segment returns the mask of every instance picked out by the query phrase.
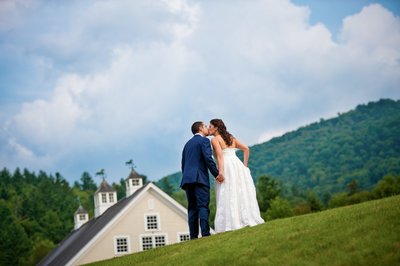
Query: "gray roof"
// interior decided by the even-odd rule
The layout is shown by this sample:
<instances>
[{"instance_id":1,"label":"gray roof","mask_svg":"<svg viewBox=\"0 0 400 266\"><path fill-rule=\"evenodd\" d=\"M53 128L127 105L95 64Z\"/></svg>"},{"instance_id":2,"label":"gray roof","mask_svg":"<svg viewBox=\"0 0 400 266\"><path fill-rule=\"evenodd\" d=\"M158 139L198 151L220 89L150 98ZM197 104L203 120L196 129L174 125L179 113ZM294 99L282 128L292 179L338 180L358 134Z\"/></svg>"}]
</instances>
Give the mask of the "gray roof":
<instances>
[{"instance_id":1,"label":"gray roof","mask_svg":"<svg viewBox=\"0 0 400 266\"><path fill-rule=\"evenodd\" d=\"M79 214L87 214L88 212L81 206L83 205L80 205L74 214L76 215Z\"/></svg>"},{"instance_id":2,"label":"gray roof","mask_svg":"<svg viewBox=\"0 0 400 266\"><path fill-rule=\"evenodd\" d=\"M142 179L142 175L141 177L136 171L132 170L130 174L126 179L127 181L127 179L138 178Z\"/></svg>"},{"instance_id":3,"label":"gray roof","mask_svg":"<svg viewBox=\"0 0 400 266\"><path fill-rule=\"evenodd\" d=\"M150 183L139 189L129 197L121 199L115 204L109 208L101 215L96 218L93 218L86 223L82 225L79 229L73 231L67 236L63 239L64 240L44 258L40 261L38 265L64 265L70 261L88 242L110 222L127 204L131 201L146 187L150 184Z\"/></svg>"},{"instance_id":4,"label":"gray roof","mask_svg":"<svg viewBox=\"0 0 400 266\"><path fill-rule=\"evenodd\" d=\"M103 192L116 192L116 190L112 187L104 180L103 180L96 192L96 193Z\"/></svg>"}]
</instances>

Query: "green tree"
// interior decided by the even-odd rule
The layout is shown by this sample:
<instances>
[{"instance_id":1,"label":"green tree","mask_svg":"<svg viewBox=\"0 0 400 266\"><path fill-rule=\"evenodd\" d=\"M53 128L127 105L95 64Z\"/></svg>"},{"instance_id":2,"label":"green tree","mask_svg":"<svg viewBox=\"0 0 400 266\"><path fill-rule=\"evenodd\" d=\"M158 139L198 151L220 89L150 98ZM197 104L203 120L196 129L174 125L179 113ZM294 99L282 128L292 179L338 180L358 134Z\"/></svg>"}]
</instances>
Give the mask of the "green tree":
<instances>
[{"instance_id":1,"label":"green tree","mask_svg":"<svg viewBox=\"0 0 400 266\"><path fill-rule=\"evenodd\" d=\"M355 204L371 200L373 197L372 198L372 193L368 191L360 191L358 192L353 194L348 197L349 204Z\"/></svg>"},{"instance_id":2,"label":"green tree","mask_svg":"<svg viewBox=\"0 0 400 266\"><path fill-rule=\"evenodd\" d=\"M311 209L309 204L305 202L302 202L300 203L293 209L294 215L301 215L306 214L311 212Z\"/></svg>"},{"instance_id":3,"label":"green tree","mask_svg":"<svg viewBox=\"0 0 400 266\"><path fill-rule=\"evenodd\" d=\"M160 185L163 191L167 193L168 195L172 195L174 191L174 189L172 185L170 183L168 179L168 177L165 177L161 179L161 181Z\"/></svg>"},{"instance_id":4,"label":"green tree","mask_svg":"<svg viewBox=\"0 0 400 266\"><path fill-rule=\"evenodd\" d=\"M126 187L125 180L122 178L121 177L119 184L113 183L112 186L117 192L117 196L118 200L122 199L122 198L126 197Z\"/></svg>"},{"instance_id":5,"label":"green tree","mask_svg":"<svg viewBox=\"0 0 400 266\"><path fill-rule=\"evenodd\" d=\"M307 193L307 201L309 205L312 212L318 211L322 210L322 205L321 201L315 192L311 190L308 190Z\"/></svg>"},{"instance_id":6,"label":"green tree","mask_svg":"<svg viewBox=\"0 0 400 266\"><path fill-rule=\"evenodd\" d=\"M356 193L358 189L358 186L357 181L353 179L348 185L349 193L350 196Z\"/></svg>"},{"instance_id":7,"label":"green tree","mask_svg":"<svg viewBox=\"0 0 400 266\"><path fill-rule=\"evenodd\" d=\"M280 218L289 217L293 216L294 214L292 207L289 201L286 199L279 197L277 197L271 201L270 206L270 207L263 216L265 220L271 220Z\"/></svg>"},{"instance_id":8,"label":"green tree","mask_svg":"<svg viewBox=\"0 0 400 266\"><path fill-rule=\"evenodd\" d=\"M254 176L261 176L266 174L272 176L282 184L288 186L295 185L297 191L314 190L319 197L327 193L336 193L342 191L354 179L357 183L357 190L364 190L372 187L387 173L400 174L400 151L398 137L400 133L400 100L380 100L366 105L359 105L355 109L334 118L310 124L271 140L251 147L252 158L257 158L249 161L249 165L252 170ZM351 191L352 195L358 191Z\"/></svg>"},{"instance_id":9,"label":"green tree","mask_svg":"<svg viewBox=\"0 0 400 266\"><path fill-rule=\"evenodd\" d=\"M38 237L34 239L33 243L34 243L26 264L31 265L35 265L39 263L41 259L45 257L55 246L53 242L47 239L41 238L42 237Z\"/></svg>"},{"instance_id":10,"label":"green tree","mask_svg":"<svg viewBox=\"0 0 400 266\"><path fill-rule=\"evenodd\" d=\"M172 198L173 198L178 202L184 207L187 208L187 201L186 194L184 190L180 190L178 191L177 191L172 194Z\"/></svg>"},{"instance_id":11,"label":"green tree","mask_svg":"<svg viewBox=\"0 0 400 266\"><path fill-rule=\"evenodd\" d=\"M270 207L271 201L277 197L280 194L281 190L277 181L268 176L265 175L258 178L257 187L257 198L260 210L260 211L264 212L265 211Z\"/></svg>"},{"instance_id":12,"label":"green tree","mask_svg":"<svg viewBox=\"0 0 400 266\"><path fill-rule=\"evenodd\" d=\"M400 194L400 175L397 175L389 174L385 176L384 175L383 179L378 182L374 188L372 192L376 199L377 198L381 198Z\"/></svg>"},{"instance_id":13,"label":"green tree","mask_svg":"<svg viewBox=\"0 0 400 266\"><path fill-rule=\"evenodd\" d=\"M148 178L146 175L139 174L139 176L141 176L143 181L143 185L147 185L145 184L149 183Z\"/></svg>"},{"instance_id":14,"label":"green tree","mask_svg":"<svg viewBox=\"0 0 400 266\"><path fill-rule=\"evenodd\" d=\"M4 200L0 200L0 261L0 265L20 265L25 258L31 244L23 228L20 224L16 217L12 214L11 210L7 205Z\"/></svg>"},{"instance_id":15,"label":"green tree","mask_svg":"<svg viewBox=\"0 0 400 266\"><path fill-rule=\"evenodd\" d=\"M64 230L62 221L60 219L59 215L55 212L51 210L50 210L46 212L46 213L40 220L41 227L42 226L45 230L45 236L53 242L55 243L59 243L65 236L65 230ZM72 213L69 215L71 216L74 214ZM69 219L72 220L72 218Z\"/></svg>"},{"instance_id":16,"label":"green tree","mask_svg":"<svg viewBox=\"0 0 400 266\"><path fill-rule=\"evenodd\" d=\"M84 172L82 175L80 180L81 180L80 186L81 190L88 191L96 191L97 189L97 187L93 179L89 173L88 172Z\"/></svg>"},{"instance_id":17,"label":"green tree","mask_svg":"<svg viewBox=\"0 0 400 266\"><path fill-rule=\"evenodd\" d=\"M341 192L333 195L330 199L328 203L328 208L334 208L347 205L349 204L348 195L349 194L345 192Z\"/></svg>"}]
</instances>

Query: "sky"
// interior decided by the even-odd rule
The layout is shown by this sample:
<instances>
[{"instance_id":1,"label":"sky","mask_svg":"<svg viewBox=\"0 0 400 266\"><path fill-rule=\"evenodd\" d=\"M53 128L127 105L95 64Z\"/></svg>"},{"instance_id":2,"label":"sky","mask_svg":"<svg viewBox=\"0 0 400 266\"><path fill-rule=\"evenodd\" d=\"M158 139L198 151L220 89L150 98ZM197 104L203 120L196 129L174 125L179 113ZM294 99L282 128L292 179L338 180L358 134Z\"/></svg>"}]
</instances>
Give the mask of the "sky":
<instances>
[{"instance_id":1,"label":"sky","mask_svg":"<svg viewBox=\"0 0 400 266\"><path fill-rule=\"evenodd\" d=\"M104 168L109 182L116 182L128 176L130 170L124 163L132 158L137 171L154 181L180 170L181 152L186 141L191 138L190 126L194 121L221 118L234 136L250 146L263 142L321 119L328 119L363 104L383 98L400 99L400 1L338 0L319 1L311 0L198 1L194 0L144 1L94 1L2 0L0 4L0 168L6 167L12 172L18 167L37 172L41 170L53 174L58 172L71 183L80 179L83 172L87 171L99 182L94 173Z\"/></svg>"}]
</instances>

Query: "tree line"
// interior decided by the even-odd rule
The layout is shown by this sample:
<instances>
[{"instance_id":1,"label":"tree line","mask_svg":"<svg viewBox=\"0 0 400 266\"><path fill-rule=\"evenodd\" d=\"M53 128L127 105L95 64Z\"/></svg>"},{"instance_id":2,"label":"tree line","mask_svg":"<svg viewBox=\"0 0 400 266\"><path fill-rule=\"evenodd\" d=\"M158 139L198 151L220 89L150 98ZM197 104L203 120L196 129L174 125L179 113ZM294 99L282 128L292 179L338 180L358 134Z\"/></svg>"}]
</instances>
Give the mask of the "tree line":
<instances>
[{"instance_id":1,"label":"tree line","mask_svg":"<svg viewBox=\"0 0 400 266\"><path fill-rule=\"evenodd\" d=\"M88 211L90 217L94 217L94 202L93 197L97 187L90 173L84 172L79 180L70 185L61 174L50 175L42 171L37 174L26 169L22 171L18 168L12 173L5 167L0 173L0 265L35 265L73 230L74 222L73 216L80 204ZM121 178L120 183L112 183L112 187L116 189L118 200L126 196L125 181ZM147 180L146 175L141 175L145 184Z\"/></svg>"},{"instance_id":2,"label":"tree line","mask_svg":"<svg viewBox=\"0 0 400 266\"><path fill-rule=\"evenodd\" d=\"M310 213L343 206L350 205L367 201L396 195L400 195L400 174L387 174L370 190L361 189L356 180L352 180L347 186L345 191L330 194L328 198L322 198L311 189L303 191L295 190L290 193L286 193L283 184L271 177L265 175L258 178L256 183L257 199L262 216L266 221ZM168 181L168 179L164 179L160 183L163 187L164 191L169 194L183 206L187 208L187 202L185 192L180 189L176 190ZM213 227L216 209L215 198L215 191L212 186L210 196L210 223Z\"/></svg>"},{"instance_id":3,"label":"tree line","mask_svg":"<svg viewBox=\"0 0 400 266\"><path fill-rule=\"evenodd\" d=\"M249 166L256 179L261 176L266 175L280 181L284 188L289 193L294 186L297 190L304 191L311 189L321 197L327 197L331 194L346 190L349 183L355 179L359 188L369 190L385 175L391 173L396 174L400 173L400 101L383 99L376 102L371 102L365 105L358 105L355 109L331 119L321 120L279 137L274 138L267 142L251 147L251 156L249 162Z\"/></svg>"}]
</instances>

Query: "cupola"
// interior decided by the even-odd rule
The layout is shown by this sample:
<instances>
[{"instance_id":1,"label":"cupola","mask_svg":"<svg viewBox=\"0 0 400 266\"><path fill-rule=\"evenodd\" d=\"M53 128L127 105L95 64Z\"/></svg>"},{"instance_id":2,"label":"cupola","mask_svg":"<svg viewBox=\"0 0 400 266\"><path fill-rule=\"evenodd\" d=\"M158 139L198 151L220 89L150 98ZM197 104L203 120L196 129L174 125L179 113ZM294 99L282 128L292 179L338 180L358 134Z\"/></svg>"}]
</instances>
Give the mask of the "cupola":
<instances>
[{"instance_id":1,"label":"cupola","mask_svg":"<svg viewBox=\"0 0 400 266\"><path fill-rule=\"evenodd\" d=\"M129 176L127 177L125 181L126 185L126 196L128 197L138 190L140 188L143 186L143 179L136 171L132 169Z\"/></svg>"},{"instance_id":2,"label":"cupola","mask_svg":"<svg viewBox=\"0 0 400 266\"><path fill-rule=\"evenodd\" d=\"M94 195L95 207L95 217L97 217L104 213L108 208L114 205L117 201L117 194L115 189L113 188L103 179L103 180L98 189L95 193Z\"/></svg>"},{"instance_id":3,"label":"cupola","mask_svg":"<svg viewBox=\"0 0 400 266\"><path fill-rule=\"evenodd\" d=\"M78 229L79 228L89 220L89 216L87 211L80 205L79 207L74 214L74 230Z\"/></svg>"}]
</instances>

